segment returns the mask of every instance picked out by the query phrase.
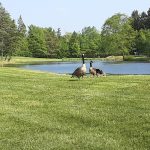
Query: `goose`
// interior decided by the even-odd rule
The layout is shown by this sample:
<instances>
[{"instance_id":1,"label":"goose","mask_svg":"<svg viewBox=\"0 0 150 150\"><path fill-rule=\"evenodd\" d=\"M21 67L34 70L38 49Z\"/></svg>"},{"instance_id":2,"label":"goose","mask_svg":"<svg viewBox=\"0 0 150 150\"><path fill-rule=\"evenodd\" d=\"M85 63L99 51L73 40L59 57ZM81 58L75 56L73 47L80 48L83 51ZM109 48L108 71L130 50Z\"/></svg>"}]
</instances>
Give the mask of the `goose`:
<instances>
[{"instance_id":1,"label":"goose","mask_svg":"<svg viewBox=\"0 0 150 150\"><path fill-rule=\"evenodd\" d=\"M86 73L86 65L84 61L84 54L82 54L82 63L83 63L81 67L79 67L72 73L72 77L76 77L80 79L80 77L84 78L83 77Z\"/></svg>"},{"instance_id":2,"label":"goose","mask_svg":"<svg viewBox=\"0 0 150 150\"><path fill-rule=\"evenodd\" d=\"M90 61L90 64L89 73L94 76L96 75L97 77L100 76L105 76L107 75L103 72L104 71L96 68L93 68L92 65L93 61Z\"/></svg>"},{"instance_id":3,"label":"goose","mask_svg":"<svg viewBox=\"0 0 150 150\"><path fill-rule=\"evenodd\" d=\"M96 68L93 68L92 65L93 61L90 61L90 64L89 73L94 76L97 75L96 70Z\"/></svg>"},{"instance_id":4,"label":"goose","mask_svg":"<svg viewBox=\"0 0 150 150\"><path fill-rule=\"evenodd\" d=\"M104 72L102 71L104 70L96 69L96 72L97 76L106 76L106 73Z\"/></svg>"}]
</instances>

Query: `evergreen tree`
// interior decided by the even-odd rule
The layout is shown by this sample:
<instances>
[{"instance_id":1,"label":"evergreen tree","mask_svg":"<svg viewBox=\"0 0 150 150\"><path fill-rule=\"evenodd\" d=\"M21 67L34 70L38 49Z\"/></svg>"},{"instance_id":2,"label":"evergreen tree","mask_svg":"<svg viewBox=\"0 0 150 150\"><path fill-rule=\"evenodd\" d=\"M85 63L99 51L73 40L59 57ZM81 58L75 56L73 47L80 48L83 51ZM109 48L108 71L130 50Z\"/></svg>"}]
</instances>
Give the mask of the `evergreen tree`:
<instances>
[{"instance_id":1,"label":"evergreen tree","mask_svg":"<svg viewBox=\"0 0 150 150\"><path fill-rule=\"evenodd\" d=\"M5 60L10 60L12 55L14 52L16 48L17 34L17 28L15 24L15 21L11 19L10 15L9 14L5 9L5 7L4 9L1 3L0 4L0 43L1 59L4 55L5 56Z\"/></svg>"},{"instance_id":2,"label":"evergreen tree","mask_svg":"<svg viewBox=\"0 0 150 150\"><path fill-rule=\"evenodd\" d=\"M139 54L149 56L150 58L150 29L146 30L142 30L142 29L138 32L138 36L136 38L136 49Z\"/></svg>"},{"instance_id":3,"label":"evergreen tree","mask_svg":"<svg viewBox=\"0 0 150 150\"><path fill-rule=\"evenodd\" d=\"M62 29L58 28L57 33L57 37L60 38L61 36L61 30Z\"/></svg>"},{"instance_id":4,"label":"evergreen tree","mask_svg":"<svg viewBox=\"0 0 150 150\"><path fill-rule=\"evenodd\" d=\"M140 30L140 16L138 12L138 10L134 10L131 15L132 20L133 18L132 25L133 29L134 27L134 30Z\"/></svg>"},{"instance_id":5,"label":"evergreen tree","mask_svg":"<svg viewBox=\"0 0 150 150\"><path fill-rule=\"evenodd\" d=\"M131 17L133 20L132 25L134 29L138 31L142 29L150 29L150 8L147 12L146 14L146 12L142 12L140 15L137 10L133 11Z\"/></svg>"},{"instance_id":6,"label":"evergreen tree","mask_svg":"<svg viewBox=\"0 0 150 150\"><path fill-rule=\"evenodd\" d=\"M58 38L56 33L55 30L54 30L51 28L45 28L45 37L47 48L48 57L53 58L57 58L59 46L59 41L60 37Z\"/></svg>"},{"instance_id":7,"label":"evergreen tree","mask_svg":"<svg viewBox=\"0 0 150 150\"><path fill-rule=\"evenodd\" d=\"M144 12L142 12L140 18L140 29L147 29L148 28L147 23L147 14Z\"/></svg>"},{"instance_id":8,"label":"evergreen tree","mask_svg":"<svg viewBox=\"0 0 150 150\"><path fill-rule=\"evenodd\" d=\"M47 52L47 48L45 38L45 33L43 29L44 28L42 28L32 25L29 26L28 39L29 49L32 54L33 57L46 57L48 56Z\"/></svg>"},{"instance_id":9,"label":"evergreen tree","mask_svg":"<svg viewBox=\"0 0 150 150\"><path fill-rule=\"evenodd\" d=\"M26 32L27 32L26 27L21 16L21 14L18 20L18 29L17 27L18 31L18 39L16 51L15 55L20 56L31 56L31 52L29 52L28 48L28 44Z\"/></svg>"},{"instance_id":10,"label":"evergreen tree","mask_svg":"<svg viewBox=\"0 0 150 150\"><path fill-rule=\"evenodd\" d=\"M26 27L21 16L21 14L18 20L18 32L24 36L26 35L26 30L27 32Z\"/></svg>"},{"instance_id":11,"label":"evergreen tree","mask_svg":"<svg viewBox=\"0 0 150 150\"><path fill-rule=\"evenodd\" d=\"M147 23L147 29L150 29L150 7L149 10L147 12L147 20L146 25Z\"/></svg>"}]
</instances>

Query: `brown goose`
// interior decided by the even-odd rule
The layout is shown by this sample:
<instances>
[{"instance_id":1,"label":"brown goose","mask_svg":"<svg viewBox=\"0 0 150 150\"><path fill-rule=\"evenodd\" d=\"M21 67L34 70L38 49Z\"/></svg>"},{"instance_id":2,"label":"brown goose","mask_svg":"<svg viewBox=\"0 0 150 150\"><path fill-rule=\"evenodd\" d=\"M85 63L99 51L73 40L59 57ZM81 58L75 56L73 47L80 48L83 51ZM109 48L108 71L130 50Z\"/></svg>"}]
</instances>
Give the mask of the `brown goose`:
<instances>
[{"instance_id":1,"label":"brown goose","mask_svg":"<svg viewBox=\"0 0 150 150\"><path fill-rule=\"evenodd\" d=\"M77 77L78 78L82 77L83 79L83 77L86 73L86 66L84 60L84 54L82 54L82 63L83 63L81 67L79 67L72 73L72 77Z\"/></svg>"},{"instance_id":2,"label":"brown goose","mask_svg":"<svg viewBox=\"0 0 150 150\"><path fill-rule=\"evenodd\" d=\"M102 71L104 70L97 69L92 67L92 65L93 61L90 61L90 64L89 73L94 76L96 75L97 77L100 76L106 76L106 74Z\"/></svg>"},{"instance_id":3,"label":"brown goose","mask_svg":"<svg viewBox=\"0 0 150 150\"><path fill-rule=\"evenodd\" d=\"M90 64L89 73L94 76L98 73L96 73L96 68L93 68L92 65L93 61L90 61Z\"/></svg>"}]
</instances>

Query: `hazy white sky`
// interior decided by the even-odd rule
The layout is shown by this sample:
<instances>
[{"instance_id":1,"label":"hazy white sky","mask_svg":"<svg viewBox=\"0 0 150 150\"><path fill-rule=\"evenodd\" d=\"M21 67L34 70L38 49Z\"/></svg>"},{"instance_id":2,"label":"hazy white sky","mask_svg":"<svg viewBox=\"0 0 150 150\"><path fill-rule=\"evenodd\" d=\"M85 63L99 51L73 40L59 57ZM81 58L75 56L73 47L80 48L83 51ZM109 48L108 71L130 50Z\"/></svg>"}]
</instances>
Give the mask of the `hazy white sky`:
<instances>
[{"instance_id":1,"label":"hazy white sky","mask_svg":"<svg viewBox=\"0 0 150 150\"><path fill-rule=\"evenodd\" d=\"M84 27L90 26L94 26L98 29L100 30L103 24L108 17L110 17L116 13L121 12L119 13L124 13L128 15L131 15L132 11L135 10L139 10L139 12L145 11L146 12L150 7L150 0L0 0L2 4L10 14L13 19L17 20L21 13L23 20L27 27L28 26L32 24L43 27L51 27L55 29L56 30L57 28L61 28L62 33L69 32L77 31L81 31Z\"/></svg>"}]
</instances>

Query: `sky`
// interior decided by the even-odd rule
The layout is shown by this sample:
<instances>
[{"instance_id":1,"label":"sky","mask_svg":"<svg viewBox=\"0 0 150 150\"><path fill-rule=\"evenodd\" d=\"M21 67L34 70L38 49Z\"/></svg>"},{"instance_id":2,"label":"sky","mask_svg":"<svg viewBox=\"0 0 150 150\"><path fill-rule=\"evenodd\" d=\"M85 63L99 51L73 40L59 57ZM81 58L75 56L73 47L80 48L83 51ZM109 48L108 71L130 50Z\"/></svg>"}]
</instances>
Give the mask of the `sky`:
<instances>
[{"instance_id":1,"label":"sky","mask_svg":"<svg viewBox=\"0 0 150 150\"><path fill-rule=\"evenodd\" d=\"M129 16L130 16L133 11L134 10L138 10L140 13L144 11L147 12L147 11L150 7L150 0L0 0L0 1L5 9L10 13L11 17L17 21L20 15L21 15L26 26L28 26L32 24L37 26L44 27L51 27L56 30L60 28L63 35L67 32L72 32L74 31L79 32L85 27L92 26L90 27L94 26L99 30L101 30L101 28L104 23L108 18L117 13L123 13Z\"/></svg>"}]
</instances>

